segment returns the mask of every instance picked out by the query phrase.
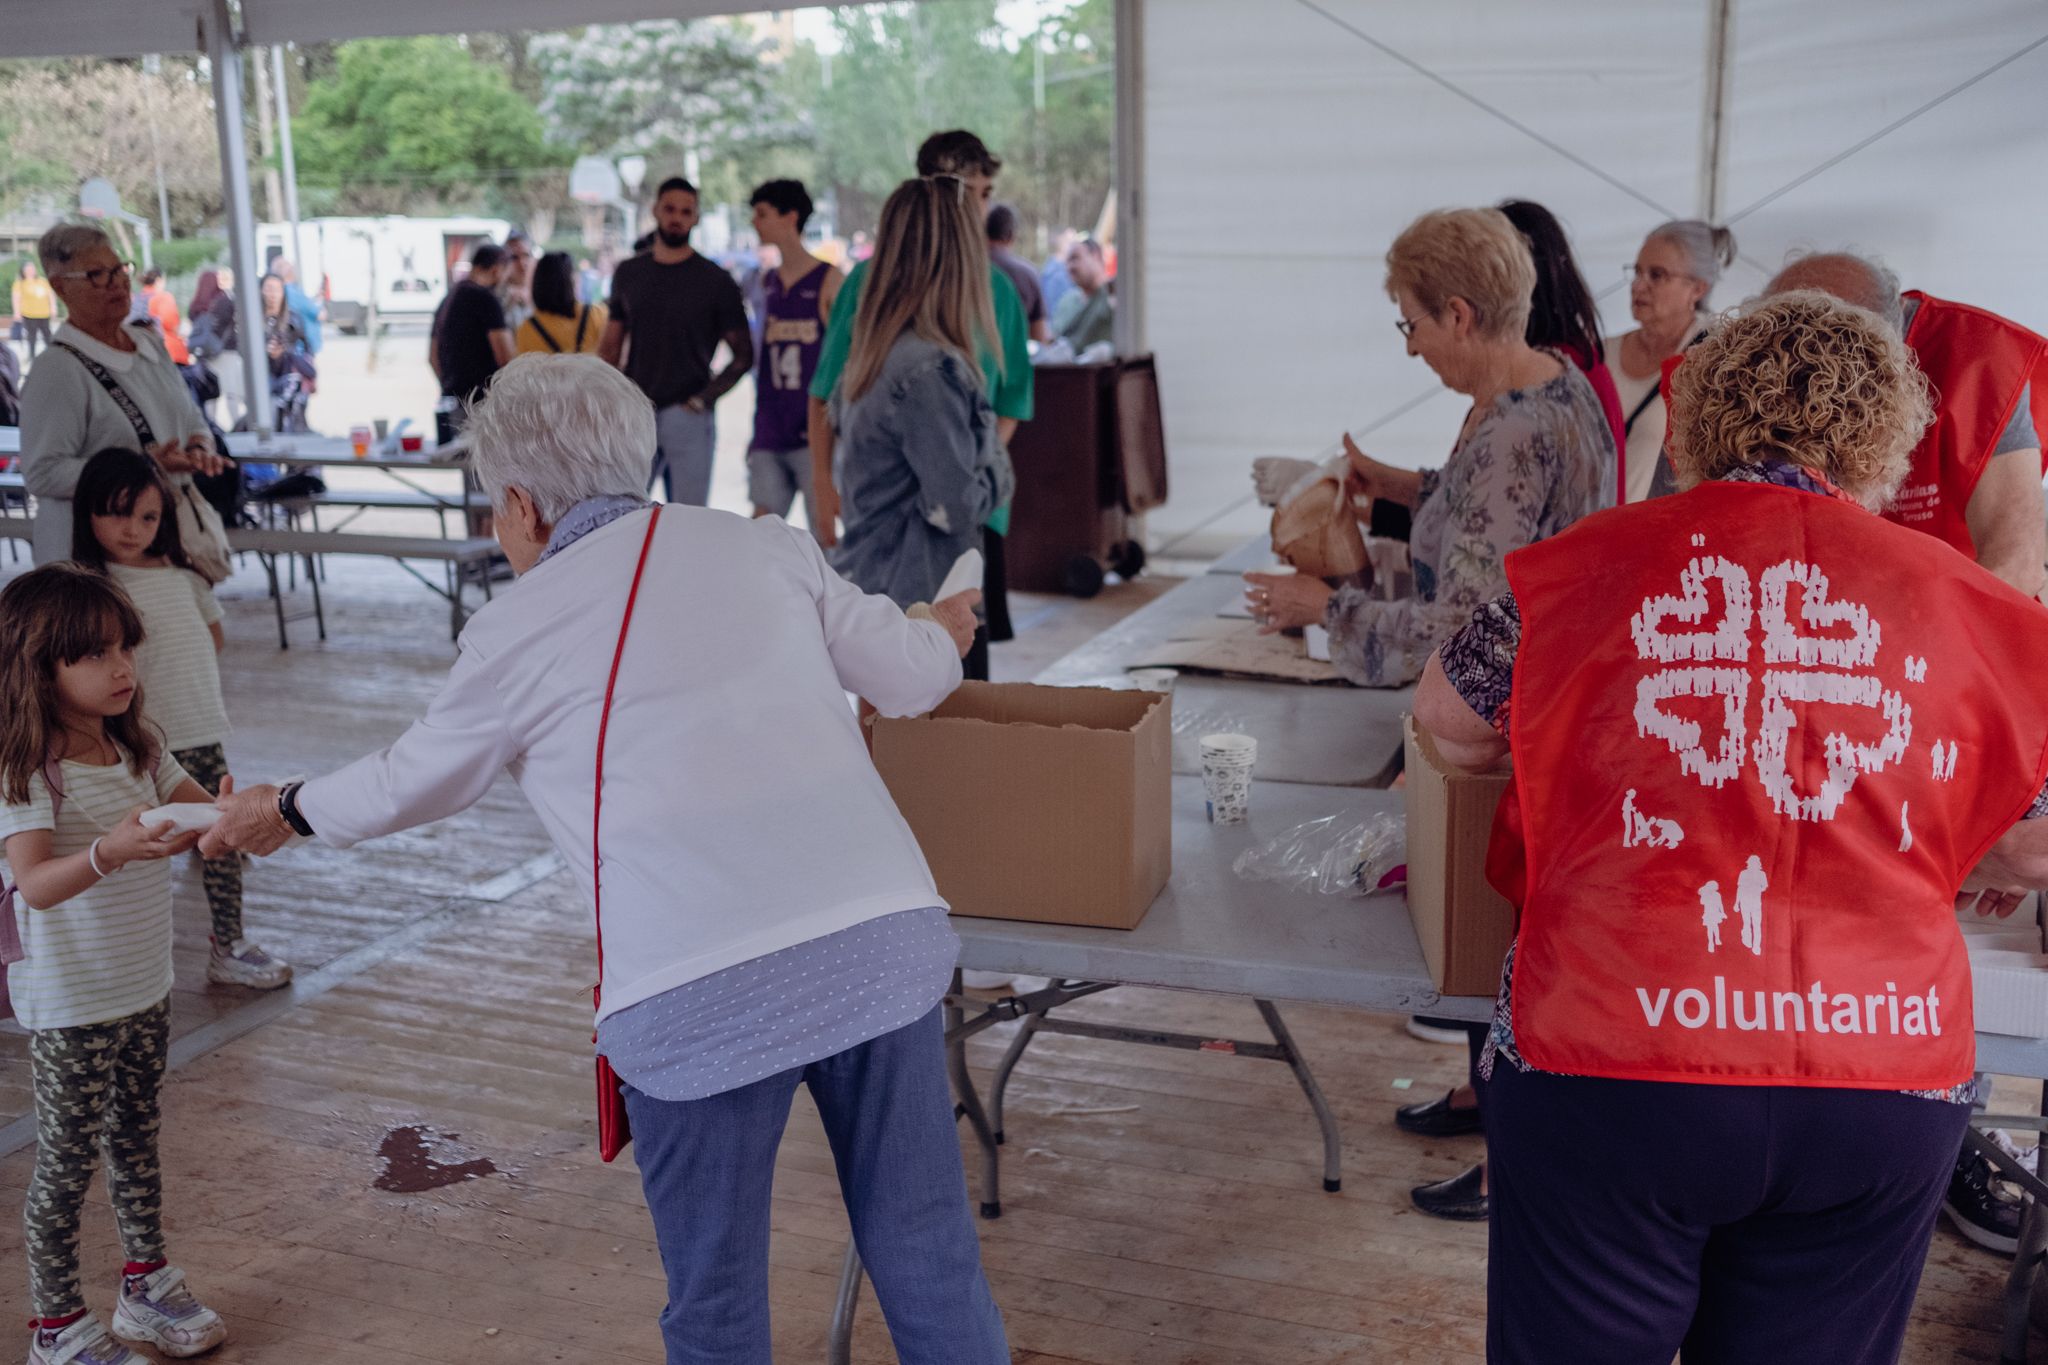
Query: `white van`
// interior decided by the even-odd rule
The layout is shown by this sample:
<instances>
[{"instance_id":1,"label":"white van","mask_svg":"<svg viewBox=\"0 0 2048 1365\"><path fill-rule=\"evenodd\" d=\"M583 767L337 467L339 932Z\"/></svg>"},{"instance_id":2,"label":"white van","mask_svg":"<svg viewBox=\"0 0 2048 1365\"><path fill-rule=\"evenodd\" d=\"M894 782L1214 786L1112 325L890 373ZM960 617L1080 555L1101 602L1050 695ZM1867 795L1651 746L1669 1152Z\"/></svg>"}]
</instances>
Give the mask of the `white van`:
<instances>
[{"instance_id":1,"label":"white van","mask_svg":"<svg viewBox=\"0 0 2048 1365\"><path fill-rule=\"evenodd\" d=\"M297 261L301 287L323 298L330 324L351 335L364 330L373 302L380 323L395 319L428 321L476 244L485 241L502 243L512 227L506 220L476 217L422 218L390 216L302 218L299 231L305 258ZM257 229L258 255L265 265L278 256L297 258L289 223L262 223Z\"/></svg>"}]
</instances>

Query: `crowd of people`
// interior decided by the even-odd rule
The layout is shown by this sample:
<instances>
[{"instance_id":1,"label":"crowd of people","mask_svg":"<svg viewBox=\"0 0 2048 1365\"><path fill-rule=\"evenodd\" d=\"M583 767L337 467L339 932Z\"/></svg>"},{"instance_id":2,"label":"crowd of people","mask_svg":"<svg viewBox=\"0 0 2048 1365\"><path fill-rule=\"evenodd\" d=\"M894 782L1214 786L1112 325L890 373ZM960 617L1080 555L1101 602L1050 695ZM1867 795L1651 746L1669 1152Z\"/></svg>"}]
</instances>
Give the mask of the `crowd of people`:
<instances>
[{"instance_id":1,"label":"crowd of people","mask_svg":"<svg viewBox=\"0 0 2048 1365\"><path fill-rule=\"evenodd\" d=\"M778 1140L798 1085L817 1100L859 1247L904 1362L992 1365L1010 1358L967 1208L939 1019L959 945L914 839L869 763L848 692L886 716L924 712L986 665L1001 636L1013 432L1033 415L1033 359L1103 346L1113 314L1108 253L1085 237L1061 244L1058 279L1015 256L1016 216L992 198L1001 163L971 132L935 133L883 207L870 252L844 273L806 248L809 193L785 179L753 192L753 228L775 256L756 297L691 245L699 195L679 177L657 187L654 236L595 301L576 261L523 238L478 245L436 319L429 352L520 590L471 617L442 693L394 745L321 778L237 789L225 762L214 534L190 490L225 466L189 369L237 349L231 278L211 278L185 311L128 270L96 227L60 226L39 244L40 276L69 313L22 390L23 467L36 502L36 568L0 589L0 670L17 705L0 722L0 837L25 910L10 985L30 1042L39 1145L25 1214L37 1365L130 1365L126 1339L191 1356L227 1333L167 1259L156 1148L168 1018L170 858L198 849L213 925L212 980L265 989L291 975L240 923L241 860L304 836L340 849L462 811L509 770L591 900L601 928L596 1033L601 1132L633 1138L670 1288L661 1328L671 1360L767 1360L769 1195ZM1487 1161L1412 1194L1423 1213L1490 1222L1487 1351L1493 1361L1895 1360L1940 1209L1984 1245L2011 1247L2019 1214L1961 1138L1979 1097L1957 895L2005 911L2048 880L2048 701L2010 683L2048 667L2041 439L2048 341L1989 311L1910 291L1868 257L1803 254L1732 313L1708 309L1735 246L1725 228L1685 220L1653 228L1629 270L1631 330L1607 335L1562 223L1536 202L1421 214L1386 249L1391 325L1467 409L1439 469L1400 469L1352 442L1329 464L1261 462L1258 485L1277 504L1333 481L1366 536L1405 539L1411 591L1356 577L1247 574L1248 606L1267 632L1322 624L1345 681L1417 688L1414 715L1448 763L1480 772L1514 758L1488 870L1519 914L1490 1023L1412 1022L1470 1048L1469 1083L1394 1115L1411 1133L1485 1136ZM78 1277L79 1210L102 1142L126 1260L111 1332L87 1310ZM706 510L719 401L753 373L748 519ZM285 268L261 281L271 360L317 353L318 324ZM220 819L203 838L138 819L162 801L211 802ZM983 588L932 600L969 549L986 561ZM647 576L690 590L635 611Z\"/></svg>"}]
</instances>

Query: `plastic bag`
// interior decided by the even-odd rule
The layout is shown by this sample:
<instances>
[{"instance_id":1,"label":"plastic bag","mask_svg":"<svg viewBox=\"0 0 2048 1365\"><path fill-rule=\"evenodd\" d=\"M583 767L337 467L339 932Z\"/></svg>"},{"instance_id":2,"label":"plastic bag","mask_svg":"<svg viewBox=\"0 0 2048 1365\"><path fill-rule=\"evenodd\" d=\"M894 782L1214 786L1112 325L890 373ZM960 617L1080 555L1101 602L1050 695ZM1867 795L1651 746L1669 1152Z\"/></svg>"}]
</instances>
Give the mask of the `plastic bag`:
<instances>
[{"instance_id":1,"label":"plastic bag","mask_svg":"<svg viewBox=\"0 0 2048 1365\"><path fill-rule=\"evenodd\" d=\"M1306 890L1325 895L1360 894L1389 889L1405 881L1405 814L1383 812L1361 819L1352 814L1331 815L1297 825L1271 841L1246 850L1233 862L1234 873L1248 881L1275 881L1294 890Z\"/></svg>"}]
</instances>

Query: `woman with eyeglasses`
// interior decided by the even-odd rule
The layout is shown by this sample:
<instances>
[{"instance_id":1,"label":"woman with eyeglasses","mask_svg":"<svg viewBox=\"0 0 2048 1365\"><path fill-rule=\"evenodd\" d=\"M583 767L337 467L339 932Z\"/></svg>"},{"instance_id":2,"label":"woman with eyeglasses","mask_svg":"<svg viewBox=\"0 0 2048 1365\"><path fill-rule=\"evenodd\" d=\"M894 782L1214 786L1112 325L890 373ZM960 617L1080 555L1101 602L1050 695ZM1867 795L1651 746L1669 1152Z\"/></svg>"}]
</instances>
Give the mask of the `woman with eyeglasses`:
<instances>
[{"instance_id":1,"label":"woman with eyeglasses","mask_svg":"<svg viewBox=\"0 0 2048 1365\"><path fill-rule=\"evenodd\" d=\"M1316 623L1329 629L1332 661L1345 679L1362 686L1401 686L1416 681L1436 647L1468 621L1473 610L1503 590L1506 554L1557 532L1615 500L1616 459L1613 432L1587 375L1559 351L1531 346L1526 334L1538 278L1530 244L1504 212L1487 207L1426 213L1398 236L1388 253L1387 287L1409 355L1421 358L1447 387L1472 401L1449 457L1439 470L1402 469L1374 460L1345 437L1351 492L1415 509L1409 543L1416 593L1384 601L1358 585L1337 588L1308 575L1246 574L1248 606L1267 633Z\"/></svg>"},{"instance_id":2,"label":"woman with eyeglasses","mask_svg":"<svg viewBox=\"0 0 2048 1365\"><path fill-rule=\"evenodd\" d=\"M1622 267L1630 283L1630 311L1638 327L1604 342L1604 359L1618 389L1624 416L1627 476L1623 501L1641 501L1653 494L1668 419L1659 384L1664 361L1680 354L1700 332L1711 292L1725 267L1733 263L1736 249L1731 230L1696 220L1676 220L1659 225L1646 238L1633 264Z\"/></svg>"},{"instance_id":3,"label":"woman with eyeglasses","mask_svg":"<svg viewBox=\"0 0 2048 1365\"><path fill-rule=\"evenodd\" d=\"M214 450L205 418L193 402L186 381L148 320L130 323L131 273L101 229L85 224L59 224L37 242L42 268L69 316L25 381L21 397L21 470L37 508L33 529L34 559L41 564L69 558L72 539L72 495L85 462L102 448L131 448L152 457L177 488L194 473L218 474L228 463Z\"/></svg>"}]
</instances>

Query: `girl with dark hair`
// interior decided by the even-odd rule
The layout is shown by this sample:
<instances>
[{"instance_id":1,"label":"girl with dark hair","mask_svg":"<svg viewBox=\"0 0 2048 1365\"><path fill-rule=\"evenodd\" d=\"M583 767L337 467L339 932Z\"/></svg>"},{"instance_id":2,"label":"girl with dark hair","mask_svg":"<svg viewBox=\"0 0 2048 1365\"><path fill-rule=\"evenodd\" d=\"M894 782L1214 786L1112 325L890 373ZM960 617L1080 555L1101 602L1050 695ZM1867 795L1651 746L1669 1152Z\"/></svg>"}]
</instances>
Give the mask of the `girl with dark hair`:
<instances>
[{"instance_id":1,"label":"girl with dark hair","mask_svg":"<svg viewBox=\"0 0 2048 1365\"><path fill-rule=\"evenodd\" d=\"M1567 355L1587 376L1612 428L1618 453L1626 448L1626 435L1618 390L1604 361L1598 308L1577 265L1563 227L1547 208L1531 201L1509 200L1498 206L1529 243L1538 276L1525 338L1531 346L1556 349ZM1618 468L1617 491L1626 486L1626 464Z\"/></svg>"},{"instance_id":2,"label":"girl with dark hair","mask_svg":"<svg viewBox=\"0 0 2048 1365\"><path fill-rule=\"evenodd\" d=\"M129 450L111 449L96 454L82 471L73 508L73 559L111 578L126 593L147 630L134 659L138 680L151 696L149 718L180 767L202 783L217 785L228 776L223 745L230 729L223 702L217 655L224 643L220 611L210 587L184 554L167 487L152 461ZM209 981L265 989L281 987L291 979L292 968L243 936L240 859L201 860L202 879L212 917L212 943L207 972Z\"/></svg>"},{"instance_id":3,"label":"girl with dark hair","mask_svg":"<svg viewBox=\"0 0 2048 1365\"><path fill-rule=\"evenodd\" d=\"M575 265L567 252L549 252L541 257L534 270L531 291L534 312L518 328L514 336L517 353L572 354L597 352L608 320L608 310L600 303L578 303Z\"/></svg>"},{"instance_id":4,"label":"girl with dark hair","mask_svg":"<svg viewBox=\"0 0 2048 1365\"><path fill-rule=\"evenodd\" d=\"M0 912L18 920L23 957L6 972L14 1012L28 1033L29 1070L35 1096L36 1156L22 1216L31 1305L30 1365L91 1361L103 1365L142 1365L143 1357L113 1338L152 1344L175 1358L196 1355L223 1342L228 1329L186 1286L184 1272L168 1264L161 1214L160 1095L168 1051L168 996L172 981L172 886L168 859L193 847L198 835L140 823L142 811L164 803L210 803L214 797L165 752L145 713L135 650L146 638L143 621L119 585L89 568L60 562L23 575L0 592L0 685L10 704L0 712L0 839L16 885ZM125 1262L111 1328L89 1312L80 1285L79 1243L82 1208L103 1148Z\"/></svg>"}]
</instances>

